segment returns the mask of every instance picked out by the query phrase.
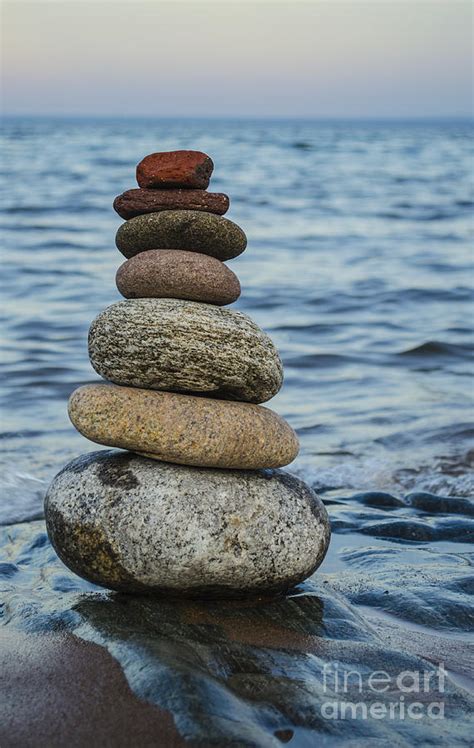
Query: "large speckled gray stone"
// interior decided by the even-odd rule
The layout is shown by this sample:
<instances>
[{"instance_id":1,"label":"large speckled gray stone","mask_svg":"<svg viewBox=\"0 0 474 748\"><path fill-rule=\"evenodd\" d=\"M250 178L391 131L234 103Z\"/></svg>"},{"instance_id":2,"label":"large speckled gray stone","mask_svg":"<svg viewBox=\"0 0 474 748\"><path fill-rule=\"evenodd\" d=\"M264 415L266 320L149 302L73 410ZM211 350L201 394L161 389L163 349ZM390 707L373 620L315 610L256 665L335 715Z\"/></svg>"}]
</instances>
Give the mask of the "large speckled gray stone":
<instances>
[{"instance_id":1,"label":"large speckled gray stone","mask_svg":"<svg viewBox=\"0 0 474 748\"><path fill-rule=\"evenodd\" d=\"M279 391L283 380L282 365L277 351L270 338L245 314L207 304L175 299L145 299L123 300L108 307L92 323L89 333L89 354L92 365L99 375L117 384L169 391L207 394L214 397L258 403L267 401Z\"/></svg>"},{"instance_id":2,"label":"large speckled gray stone","mask_svg":"<svg viewBox=\"0 0 474 748\"><path fill-rule=\"evenodd\" d=\"M104 451L85 455L69 463L53 480L45 500L45 514L49 537L61 560L80 576L106 587L122 591L194 596L230 596L288 589L307 577L321 564L329 544L330 530L326 509L313 491L300 480L280 470L258 471L224 471L180 466L161 463L124 452Z\"/></svg>"},{"instance_id":3,"label":"large speckled gray stone","mask_svg":"<svg viewBox=\"0 0 474 748\"><path fill-rule=\"evenodd\" d=\"M116 235L116 245L125 257L130 258L142 251L154 249L178 249L203 253L221 260L228 260L239 255L245 250L247 241L245 234L240 227L228 219L211 213L189 210L169 210L140 215L130 219L120 226Z\"/></svg>"}]
</instances>

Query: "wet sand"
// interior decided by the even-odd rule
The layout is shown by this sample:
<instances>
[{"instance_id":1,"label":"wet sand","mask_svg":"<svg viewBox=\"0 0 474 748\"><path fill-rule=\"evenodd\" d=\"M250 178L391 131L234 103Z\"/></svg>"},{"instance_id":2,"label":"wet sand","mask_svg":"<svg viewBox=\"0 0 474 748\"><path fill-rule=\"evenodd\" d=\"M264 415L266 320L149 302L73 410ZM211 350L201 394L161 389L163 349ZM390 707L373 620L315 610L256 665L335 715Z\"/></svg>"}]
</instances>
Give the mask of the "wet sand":
<instances>
[{"instance_id":1,"label":"wet sand","mask_svg":"<svg viewBox=\"0 0 474 748\"><path fill-rule=\"evenodd\" d=\"M309 580L286 595L229 601L189 601L108 593L70 573L58 559L47 538L43 520L0 527L0 580L3 606L0 633L0 680L4 693L0 709L0 748L51 748L67 746L220 746L273 746L288 742L296 748L376 744L381 746L438 745L472 746L472 683L473 653L468 640L473 611L466 594L471 570L467 544L450 543L448 548L422 545L403 547L371 537L369 548L365 537L352 533L334 534L333 557ZM376 700L385 710L421 702L421 717L406 719L394 711L394 718L327 718L326 705L341 705L346 699L368 709ZM404 671L433 673L428 692L405 693L396 679ZM357 505L332 505L334 524L357 520ZM368 684L369 673L385 671L390 679L390 690L374 693ZM353 672L347 690L341 691L335 679L335 665L340 675ZM432 703L443 705L444 719L433 719L427 711ZM440 664L447 670L446 684L435 674ZM373 512L358 525L373 521ZM430 528L436 528L436 518L430 516Z\"/></svg>"},{"instance_id":2,"label":"wet sand","mask_svg":"<svg viewBox=\"0 0 474 748\"><path fill-rule=\"evenodd\" d=\"M56 634L34 635L15 632L3 628L0 638L0 745L4 748L51 748L69 746L161 746L172 748L192 745L180 736L169 712L139 700L130 689L119 664L103 647L81 640L70 634Z\"/></svg>"}]
</instances>

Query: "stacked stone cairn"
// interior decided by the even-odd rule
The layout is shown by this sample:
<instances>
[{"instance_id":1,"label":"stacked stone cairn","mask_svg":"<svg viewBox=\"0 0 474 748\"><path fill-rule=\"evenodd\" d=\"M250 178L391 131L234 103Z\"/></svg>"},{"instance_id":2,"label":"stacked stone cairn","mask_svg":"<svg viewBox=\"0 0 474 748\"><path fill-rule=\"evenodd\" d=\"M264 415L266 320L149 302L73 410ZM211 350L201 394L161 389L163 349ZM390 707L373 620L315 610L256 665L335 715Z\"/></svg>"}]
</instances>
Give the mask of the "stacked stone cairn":
<instances>
[{"instance_id":1,"label":"stacked stone cairn","mask_svg":"<svg viewBox=\"0 0 474 748\"><path fill-rule=\"evenodd\" d=\"M46 523L51 542L63 562L77 574L104 587L125 592L164 594L174 596L236 596L285 591L307 577L321 564L328 546L330 533L327 514L318 496L302 481L278 469L296 458L299 443L293 429L273 411L260 405L278 393L284 379L279 354L269 337L244 313L223 308L240 297L240 284L235 274L223 263L243 253L247 237L235 223L223 217L229 206L228 196L206 191L214 164L206 154L190 150L147 155L137 166L138 189L129 190L115 199L114 208L125 221L117 231L116 246L127 259L117 271L116 284L125 299L109 306L92 322L89 334L89 355L92 366L107 382L81 386L71 395L68 414L78 431L93 442L120 449L95 451L70 462L54 479L45 498Z\"/></svg>"}]
</instances>

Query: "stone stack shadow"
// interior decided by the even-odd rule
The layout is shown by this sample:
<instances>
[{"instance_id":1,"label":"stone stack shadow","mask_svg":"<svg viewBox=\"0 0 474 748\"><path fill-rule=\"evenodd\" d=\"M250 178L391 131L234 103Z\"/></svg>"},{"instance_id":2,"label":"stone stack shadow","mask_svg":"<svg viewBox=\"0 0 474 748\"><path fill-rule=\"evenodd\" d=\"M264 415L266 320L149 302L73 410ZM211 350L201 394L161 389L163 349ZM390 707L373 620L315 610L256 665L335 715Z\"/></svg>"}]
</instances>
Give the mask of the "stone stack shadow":
<instances>
[{"instance_id":1,"label":"stone stack shadow","mask_svg":"<svg viewBox=\"0 0 474 748\"><path fill-rule=\"evenodd\" d=\"M79 575L109 589L183 596L239 596L252 593L283 592L308 576L322 563L330 538L328 517L320 500L304 482L277 468L291 463L299 451L297 436L283 418L262 405L282 387L283 371L279 354L270 338L244 313L224 308L240 296L240 282L225 263L245 251L247 240L241 228L223 216L230 204L227 195L207 191L214 164L208 155L193 150L150 154L137 165L138 189L131 189L114 199L114 208L125 221L116 233L116 246L126 258L116 274L117 287L125 299L108 307L92 322L89 334L89 358L94 369L106 382L79 387L70 397L69 416L79 432L94 442L119 449L88 453L71 462L54 478L44 502L48 535L62 561Z\"/></svg>"}]
</instances>

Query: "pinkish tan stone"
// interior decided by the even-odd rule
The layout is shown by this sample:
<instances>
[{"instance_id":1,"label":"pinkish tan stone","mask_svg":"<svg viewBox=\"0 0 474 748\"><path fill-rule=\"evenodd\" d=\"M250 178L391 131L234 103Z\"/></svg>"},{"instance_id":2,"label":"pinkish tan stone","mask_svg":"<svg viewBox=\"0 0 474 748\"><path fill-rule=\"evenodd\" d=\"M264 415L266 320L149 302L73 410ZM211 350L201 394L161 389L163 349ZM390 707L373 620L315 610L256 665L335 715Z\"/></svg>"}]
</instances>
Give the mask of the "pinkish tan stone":
<instances>
[{"instance_id":1,"label":"pinkish tan stone","mask_svg":"<svg viewBox=\"0 0 474 748\"><path fill-rule=\"evenodd\" d=\"M238 278L230 269L219 260L205 254L176 250L149 250L136 255L121 265L117 272L116 278L117 288L125 298L172 298L203 302L220 306L230 304L238 298L241 290Z\"/></svg>"},{"instance_id":2,"label":"pinkish tan stone","mask_svg":"<svg viewBox=\"0 0 474 748\"><path fill-rule=\"evenodd\" d=\"M69 415L72 422L81 434L96 443L130 450L158 460L192 466L239 469L275 468L286 465L296 458L299 448L297 436L285 420L266 407L241 402L223 401L202 397L104 384L82 386L73 393L69 402Z\"/></svg>"}]
</instances>

